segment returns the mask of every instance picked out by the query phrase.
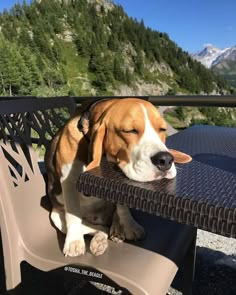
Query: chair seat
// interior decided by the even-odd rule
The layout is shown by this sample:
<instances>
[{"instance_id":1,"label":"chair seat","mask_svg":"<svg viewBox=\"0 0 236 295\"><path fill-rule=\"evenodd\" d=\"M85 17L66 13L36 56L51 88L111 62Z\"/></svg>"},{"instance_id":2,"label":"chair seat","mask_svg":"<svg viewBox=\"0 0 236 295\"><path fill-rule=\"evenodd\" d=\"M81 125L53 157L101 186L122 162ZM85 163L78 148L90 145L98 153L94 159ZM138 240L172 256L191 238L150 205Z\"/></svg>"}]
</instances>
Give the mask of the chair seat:
<instances>
[{"instance_id":1,"label":"chair seat","mask_svg":"<svg viewBox=\"0 0 236 295\"><path fill-rule=\"evenodd\" d=\"M155 289L159 286L163 286L163 292L168 288L180 265L192 240L192 228L188 226L183 225L138 211L132 210L134 217L146 229L146 236L144 240L136 242L132 242L116 243L109 240L109 245L105 253L101 256L96 257L90 253L89 248L90 236L86 237L87 251L84 256L72 258L70 257L64 257L62 251L65 235L59 232L50 224L49 217L49 213L45 208L40 207L36 220L40 220L41 231L38 226L36 231L32 230L32 235L25 245L24 249L27 260L30 264L44 271L49 271L66 265L91 266L109 277L121 286L128 288L132 294L151 294L144 291L140 293L140 289L147 290ZM163 294L160 288L157 294ZM47 202L44 196L44 207Z\"/></svg>"}]
</instances>

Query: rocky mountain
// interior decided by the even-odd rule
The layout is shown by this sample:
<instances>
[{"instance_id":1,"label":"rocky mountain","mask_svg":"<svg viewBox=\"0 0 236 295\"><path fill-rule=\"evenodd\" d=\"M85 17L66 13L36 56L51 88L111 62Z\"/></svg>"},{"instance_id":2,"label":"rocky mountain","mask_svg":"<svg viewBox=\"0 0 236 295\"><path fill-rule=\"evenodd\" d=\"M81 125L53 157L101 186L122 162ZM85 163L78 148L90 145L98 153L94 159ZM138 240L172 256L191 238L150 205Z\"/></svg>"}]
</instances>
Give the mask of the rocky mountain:
<instances>
[{"instance_id":1,"label":"rocky mountain","mask_svg":"<svg viewBox=\"0 0 236 295\"><path fill-rule=\"evenodd\" d=\"M229 49L227 48L222 50L210 44L208 44L203 50L199 51L195 54L193 54L193 58L202 63L205 67L210 68L215 64L218 59L219 58Z\"/></svg>"},{"instance_id":2,"label":"rocky mountain","mask_svg":"<svg viewBox=\"0 0 236 295\"><path fill-rule=\"evenodd\" d=\"M226 79L235 89L236 87L236 59L232 60L233 59L226 59L221 61L211 68L216 73L220 75Z\"/></svg>"},{"instance_id":3,"label":"rocky mountain","mask_svg":"<svg viewBox=\"0 0 236 295\"><path fill-rule=\"evenodd\" d=\"M11 9L0 14L0 95L39 95L43 96L54 95L95 95L99 94L148 95L183 93L203 94L218 93L225 93L230 90L225 80L204 67L170 39L167 33L159 32L146 27L143 21L140 22L128 16L120 5L115 5L111 0L32 0L30 4L25 1L21 4L15 4Z\"/></svg>"},{"instance_id":4,"label":"rocky mountain","mask_svg":"<svg viewBox=\"0 0 236 295\"><path fill-rule=\"evenodd\" d=\"M213 62L212 66L215 66L220 63L226 60L232 61L236 61L236 46L232 46L234 47L224 49L222 52L222 54L216 58L217 59Z\"/></svg>"},{"instance_id":5,"label":"rocky mountain","mask_svg":"<svg viewBox=\"0 0 236 295\"><path fill-rule=\"evenodd\" d=\"M236 46L230 47L231 48L220 49L212 45L207 45L204 49L200 51L193 55L193 58L202 63L206 68L210 68L211 69L218 74L223 76L225 79L229 81L232 86L236 87Z\"/></svg>"},{"instance_id":6,"label":"rocky mountain","mask_svg":"<svg viewBox=\"0 0 236 295\"><path fill-rule=\"evenodd\" d=\"M198 60L199 61L205 66L208 68L211 68L221 62L227 60L231 60L235 61L236 59L236 46L231 47L229 48L221 49L214 46L210 44L207 44L204 49L192 55L194 59Z\"/></svg>"}]
</instances>

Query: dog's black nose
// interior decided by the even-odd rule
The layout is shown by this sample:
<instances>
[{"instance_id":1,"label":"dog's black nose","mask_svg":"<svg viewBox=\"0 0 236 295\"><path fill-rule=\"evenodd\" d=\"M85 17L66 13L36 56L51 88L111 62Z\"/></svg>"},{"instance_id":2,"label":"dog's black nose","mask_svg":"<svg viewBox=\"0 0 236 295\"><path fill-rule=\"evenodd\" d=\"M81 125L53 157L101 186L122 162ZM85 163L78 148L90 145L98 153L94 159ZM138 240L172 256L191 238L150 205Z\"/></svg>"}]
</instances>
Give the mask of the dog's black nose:
<instances>
[{"instance_id":1,"label":"dog's black nose","mask_svg":"<svg viewBox=\"0 0 236 295\"><path fill-rule=\"evenodd\" d=\"M168 152L158 152L157 154L152 157L151 158L152 163L156 166L157 166L159 170L164 172L165 171L170 169L172 164L174 161L174 159L172 155Z\"/></svg>"}]
</instances>

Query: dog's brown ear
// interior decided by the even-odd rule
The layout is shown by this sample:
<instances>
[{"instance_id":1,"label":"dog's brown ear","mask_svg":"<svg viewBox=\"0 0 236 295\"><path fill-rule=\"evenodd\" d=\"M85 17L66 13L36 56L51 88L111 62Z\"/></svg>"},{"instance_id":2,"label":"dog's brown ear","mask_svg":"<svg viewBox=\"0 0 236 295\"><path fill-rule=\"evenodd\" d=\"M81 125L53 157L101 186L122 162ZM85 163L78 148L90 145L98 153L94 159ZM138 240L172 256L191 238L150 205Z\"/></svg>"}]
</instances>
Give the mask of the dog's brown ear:
<instances>
[{"instance_id":1,"label":"dog's brown ear","mask_svg":"<svg viewBox=\"0 0 236 295\"><path fill-rule=\"evenodd\" d=\"M86 169L87 171L94 168L99 166L102 157L103 151L103 140L105 135L106 129L104 122L103 124L99 126L99 128L92 134L91 138L90 147L89 146L90 152L90 157L89 161L90 161ZM90 160L91 158L91 162Z\"/></svg>"},{"instance_id":2,"label":"dog's brown ear","mask_svg":"<svg viewBox=\"0 0 236 295\"><path fill-rule=\"evenodd\" d=\"M172 155L174 158L174 162L177 163L182 164L187 163L191 161L192 161L192 157L187 154L184 153L173 149L169 149L169 151Z\"/></svg>"}]
</instances>

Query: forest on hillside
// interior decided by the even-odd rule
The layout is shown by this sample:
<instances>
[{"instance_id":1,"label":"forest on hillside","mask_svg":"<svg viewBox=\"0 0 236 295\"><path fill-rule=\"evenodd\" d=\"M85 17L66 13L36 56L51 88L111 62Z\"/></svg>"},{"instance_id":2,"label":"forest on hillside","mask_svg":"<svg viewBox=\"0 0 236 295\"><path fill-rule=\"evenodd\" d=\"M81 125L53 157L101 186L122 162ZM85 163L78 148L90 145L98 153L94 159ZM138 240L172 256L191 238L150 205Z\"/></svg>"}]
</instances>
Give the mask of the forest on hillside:
<instances>
[{"instance_id":1,"label":"forest on hillside","mask_svg":"<svg viewBox=\"0 0 236 295\"><path fill-rule=\"evenodd\" d=\"M121 6L115 5L110 1L104 0L98 6L95 0L40 0L27 4L25 0L22 5L16 4L8 11L4 10L0 17L0 95L35 95L66 94L77 95L86 94L89 88L94 88L97 93L107 93L108 89L113 89L122 84L131 85L138 80L149 81L153 83L160 79L168 84L170 92L175 93L179 91L195 94L230 91L229 87L223 79L204 67L198 62L193 60L190 55L175 44L166 33L158 32L146 27L143 21L139 22L135 19L128 17ZM158 70L151 71L150 66L164 63L170 70L169 78Z\"/></svg>"}]
</instances>

